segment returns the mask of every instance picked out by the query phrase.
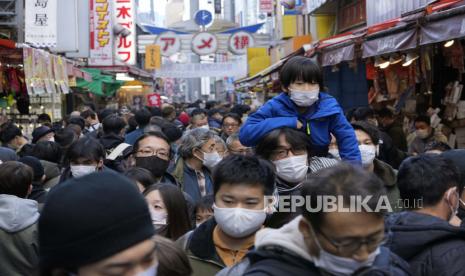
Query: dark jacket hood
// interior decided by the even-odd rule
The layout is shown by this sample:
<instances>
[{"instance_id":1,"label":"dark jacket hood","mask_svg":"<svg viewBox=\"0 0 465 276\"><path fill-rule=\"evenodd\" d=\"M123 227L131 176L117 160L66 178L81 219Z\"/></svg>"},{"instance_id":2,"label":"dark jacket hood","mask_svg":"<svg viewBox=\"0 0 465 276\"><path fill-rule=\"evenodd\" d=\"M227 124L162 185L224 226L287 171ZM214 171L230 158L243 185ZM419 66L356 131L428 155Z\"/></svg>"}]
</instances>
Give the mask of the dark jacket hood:
<instances>
[{"instance_id":1,"label":"dark jacket hood","mask_svg":"<svg viewBox=\"0 0 465 276\"><path fill-rule=\"evenodd\" d=\"M465 228L462 228L451 226L448 222L433 216L432 216L411 211L407 212L394 213L388 216L385 221L388 238L386 245L388 247L394 252L404 259L409 260L439 242L454 239L460 240L465 240Z\"/></svg>"},{"instance_id":2,"label":"dark jacket hood","mask_svg":"<svg viewBox=\"0 0 465 276\"><path fill-rule=\"evenodd\" d=\"M103 135L100 139L100 143L104 146L105 149L112 149L118 146L119 144L124 143L125 139L123 137L113 134L105 134L107 135Z\"/></svg>"}]
</instances>

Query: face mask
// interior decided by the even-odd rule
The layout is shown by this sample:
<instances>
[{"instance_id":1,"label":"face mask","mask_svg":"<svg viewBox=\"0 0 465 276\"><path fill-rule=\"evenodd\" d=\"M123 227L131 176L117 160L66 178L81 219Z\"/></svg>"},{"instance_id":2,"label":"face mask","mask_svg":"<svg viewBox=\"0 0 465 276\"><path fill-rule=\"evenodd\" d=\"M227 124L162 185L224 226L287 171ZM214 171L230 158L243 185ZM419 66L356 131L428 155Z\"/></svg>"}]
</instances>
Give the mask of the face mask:
<instances>
[{"instance_id":1,"label":"face mask","mask_svg":"<svg viewBox=\"0 0 465 276\"><path fill-rule=\"evenodd\" d=\"M339 150L336 148L331 148L333 149L329 149L328 152L328 153L336 159L341 160L340 153L339 155Z\"/></svg>"},{"instance_id":2,"label":"face mask","mask_svg":"<svg viewBox=\"0 0 465 276\"><path fill-rule=\"evenodd\" d=\"M222 159L222 157L218 154L219 153L215 151L211 153L207 153L203 152L204 156L203 160L203 165L210 169L210 170L214 168Z\"/></svg>"},{"instance_id":3,"label":"face mask","mask_svg":"<svg viewBox=\"0 0 465 276\"><path fill-rule=\"evenodd\" d=\"M245 237L250 235L259 229L263 224L266 218L266 213L262 210L254 210L239 208L220 208L213 204L214 216L216 221L222 230L224 232L230 236L236 238L240 238Z\"/></svg>"},{"instance_id":4,"label":"face mask","mask_svg":"<svg viewBox=\"0 0 465 276\"><path fill-rule=\"evenodd\" d=\"M318 90L306 91L291 90L290 93L290 97L291 99L297 106L302 107L308 107L312 105L318 100L319 90L318 88Z\"/></svg>"},{"instance_id":5,"label":"face mask","mask_svg":"<svg viewBox=\"0 0 465 276\"><path fill-rule=\"evenodd\" d=\"M204 125L202 126L201 126L198 128L205 129L209 130L210 129L209 125Z\"/></svg>"},{"instance_id":6,"label":"face mask","mask_svg":"<svg viewBox=\"0 0 465 276\"><path fill-rule=\"evenodd\" d=\"M54 137L52 137L47 140L50 142L55 142L55 141Z\"/></svg>"},{"instance_id":7,"label":"face mask","mask_svg":"<svg viewBox=\"0 0 465 276\"><path fill-rule=\"evenodd\" d=\"M167 213L164 211L158 211L153 208L153 206L149 205L149 209L153 225L154 225L155 229L158 229L166 225L167 225Z\"/></svg>"},{"instance_id":8,"label":"face mask","mask_svg":"<svg viewBox=\"0 0 465 276\"><path fill-rule=\"evenodd\" d=\"M163 176L168 168L169 164L169 160L163 160L156 156L150 156L148 157L137 157L135 158L136 162L136 166L139 167L144 168L148 170L152 173L154 177L158 178Z\"/></svg>"},{"instance_id":9,"label":"face mask","mask_svg":"<svg viewBox=\"0 0 465 276\"><path fill-rule=\"evenodd\" d=\"M307 154L302 155L294 156L280 160L272 162L275 164L277 171L277 175L284 180L293 183L299 183L305 179L307 175L308 169L308 165Z\"/></svg>"},{"instance_id":10,"label":"face mask","mask_svg":"<svg viewBox=\"0 0 465 276\"><path fill-rule=\"evenodd\" d=\"M421 139L426 139L429 135L429 133L427 129L420 129L415 131L417 137L419 137Z\"/></svg>"},{"instance_id":11,"label":"face mask","mask_svg":"<svg viewBox=\"0 0 465 276\"><path fill-rule=\"evenodd\" d=\"M373 145L360 145L359 148L361 155L362 161L362 165L365 167L372 165L374 160L376 156L376 147Z\"/></svg>"},{"instance_id":12,"label":"face mask","mask_svg":"<svg viewBox=\"0 0 465 276\"><path fill-rule=\"evenodd\" d=\"M314 258L314 262L315 266L333 275L351 275L355 272L363 267L371 267L380 251L379 246L376 250L369 254L367 259L363 262L359 262L351 258L341 257L332 254L324 250L321 246L314 232L312 227L310 227L315 242L318 248L320 253L318 258Z\"/></svg>"},{"instance_id":13,"label":"face mask","mask_svg":"<svg viewBox=\"0 0 465 276\"><path fill-rule=\"evenodd\" d=\"M83 176L96 172L97 168L95 166L89 165L71 165L70 168L72 175L75 178L83 177Z\"/></svg>"},{"instance_id":14,"label":"face mask","mask_svg":"<svg viewBox=\"0 0 465 276\"><path fill-rule=\"evenodd\" d=\"M157 274L158 267L158 263L156 263L156 264L150 267L146 270L142 272L140 272L135 276L156 276Z\"/></svg>"}]
</instances>

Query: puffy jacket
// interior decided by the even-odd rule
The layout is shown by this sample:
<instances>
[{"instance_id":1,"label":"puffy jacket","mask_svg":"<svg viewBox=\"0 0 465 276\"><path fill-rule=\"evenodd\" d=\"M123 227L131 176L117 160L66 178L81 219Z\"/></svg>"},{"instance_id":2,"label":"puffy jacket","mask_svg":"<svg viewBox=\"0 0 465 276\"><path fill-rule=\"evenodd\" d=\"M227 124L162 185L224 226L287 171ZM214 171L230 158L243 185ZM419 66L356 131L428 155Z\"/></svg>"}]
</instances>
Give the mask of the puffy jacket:
<instances>
[{"instance_id":1,"label":"puffy jacket","mask_svg":"<svg viewBox=\"0 0 465 276\"><path fill-rule=\"evenodd\" d=\"M316 267L313 261L314 257L311 256L298 227L301 215L280 229L263 229L257 233L255 243L256 250L249 252L244 260L240 263L232 267L223 269L216 276L255 275L306 275L315 276L319 275L328 276L332 275L323 271ZM371 267L363 268L352 275L380 276L393 275L410 275L408 264L397 256L391 253L387 248L381 247L380 252Z\"/></svg>"},{"instance_id":2,"label":"puffy jacket","mask_svg":"<svg viewBox=\"0 0 465 276\"><path fill-rule=\"evenodd\" d=\"M32 200L24 199L11 195L0 194L0 271L0 275L6 275L10 276L21 275L36 275L38 268L38 240L37 223L39 216L37 202Z\"/></svg>"},{"instance_id":3,"label":"puffy jacket","mask_svg":"<svg viewBox=\"0 0 465 276\"><path fill-rule=\"evenodd\" d=\"M239 137L242 144L249 147L254 146L268 133L272 130L285 127L296 128L298 119L303 124L302 131L305 131L311 137L312 149L317 156L326 156L331 139L330 133L334 134L338 142L338 146L342 160L353 161L357 163L361 163L361 157L357 141L354 130L345 117L341 108L335 98L325 93L320 93L318 102L311 106L305 114L299 114L297 107L286 93L282 93L270 100L256 112L248 117L246 123L241 127Z\"/></svg>"},{"instance_id":4,"label":"puffy jacket","mask_svg":"<svg viewBox=\"0 0 465 276\"><path fill-rule=\"evenodd\" d=\"M386 229L389 238L386 244L392 251L404 259L410 264L413 274L417 276L434 275L465 275L465 264L464 260L465 252L465 228L452 226L446 221L430 215L410 211L405 212L390 214L386 220Z\"/></svg>"},{"instance_id":5,"label":"puffy jacket","mask_svg":"<svg viewBox=\"0 0 465 276\"><path fill-rule=\"evenodd\" d=\"M316 267L313 261L314 257L310 255L302 234L299 231L298 226L301 216L300 216L279 229L264 229L259 231L256 235L255 246L256 250L252 251L247 255L247 259L244 263L250 262L247 267L241 263L227 270L234 271L235 275L259 276L272 275L330 275ZM356 273L353 275L368 275L372 276L381 275L385 276L388 275L410 275L408 264L397 256L390 252L389 249L381 247L380 252L371 267L363 269L363 273ZM233 275L222 271L220 275ZM239 271L240 265L245 272Z\"/></svg>"}]
</instances>

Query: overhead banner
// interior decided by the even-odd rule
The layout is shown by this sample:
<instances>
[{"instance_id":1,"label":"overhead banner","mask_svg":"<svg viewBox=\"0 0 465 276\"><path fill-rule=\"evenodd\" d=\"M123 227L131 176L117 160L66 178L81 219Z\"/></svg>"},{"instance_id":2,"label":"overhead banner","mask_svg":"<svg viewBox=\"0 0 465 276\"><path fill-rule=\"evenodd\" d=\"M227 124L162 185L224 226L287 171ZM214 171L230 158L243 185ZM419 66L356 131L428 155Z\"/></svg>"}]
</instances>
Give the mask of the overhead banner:
<instances>
[{"instance_id":1,"label":"overhead banner","mask_svg":"<svg viewBox=\"0 0 465 276\"><path fill-rule=\"evenodd\" d=\"M259 8L260 12L265 13L272 13L273 11L273 0L260 0L259 3Z\"/></svg>"},{"instance_id":2,"label":"overhead banner","mask_svg":"<svg viewBox=\"0 0 465 276\"><path fill-rule=\"evenodd\" d=\"M413 29L405 31L370 40L366 40L363 44L363 58L375 56L413 49L417 47L417 33L416 29Z\"/></svg>"},{"instance_id":3,"label":"overhead banner","mask_svg":"<svg viewBox=\"0 0 465 276\"><path fill-rule=\"evenodd\" d=\"M350 61L354 59L355 47L354 43L349 45L344 47L341 47L325 51L323 51L322 66L330 66L338 64L344 61Z\"/></svg>"},{"instance_id":4,"label":"overhead banner","mask_svg":"<svg viewBox=\"0 0 465 276\"><path fill-rule=\"evenodd\" d=\"M193 64L163 64L159 70L155 71L154 76L157 78L165 77L176 78L189 78L212 77L222 77L229 76L242 77L247 74L247 66L244 66L244 64L235 62L236 63L217 63L201 64L197 63Z\"/></svg>"},{"instance_id":5,"label":"overhead banner","mask_svg":"<svg viewBox=\"0 0 465 276\"><path fill-rule=\"evenodd\" d=\"M90 0L90 52L89 65L100 66L109 66L113 65L113 34L112 25L111 2L110 0Z\"/></svg>"},{"instance_id":6,"label":"overhead banner","mask_svg":"<svg viewBox=\"0 0 465 276\"><path fill-rule=\"evenodd\" d=\"M136 63L136 14L134 0L115 0L114 3L114 24L118 24L127 30L122 32L115 38L115 64L122 65L135 65Z\"/></svg>"},{"instance_id":7,"label":"overhead banner","mask_svg":"<svg viewBox=\"0 0 465 276\"><path fill-rule=\"evenodd\" d=\"M420 45L424 45L429 44L441 42L448 40L465 37L465 15L461 14L462 15L447 18L445 19L431 22L427 22L424 26L421 26L421 32Z\"/></svg>"},{"instance_id":8,"label":"overhead banner","mask_svg":"<svg viewBox=\"0 0 465 276\"><path fill-rule=\"evenodd\" d=\"M57 46L57 0L25 0L25 42L37 47L49 48L53 48Z\"/></svg>"}]
</instances>

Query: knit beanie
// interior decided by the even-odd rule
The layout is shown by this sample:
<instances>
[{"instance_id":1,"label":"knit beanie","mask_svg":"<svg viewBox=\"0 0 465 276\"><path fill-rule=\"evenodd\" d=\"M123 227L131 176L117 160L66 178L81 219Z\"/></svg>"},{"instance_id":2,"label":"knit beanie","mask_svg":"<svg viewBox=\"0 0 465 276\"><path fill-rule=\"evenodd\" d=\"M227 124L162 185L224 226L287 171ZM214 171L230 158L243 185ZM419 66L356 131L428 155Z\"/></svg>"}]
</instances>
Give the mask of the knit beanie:
<instances>
[{"instance_id":1,"label":"knit beanie","mask_svg":"<svg viewBox=\"0 0 465 276\"><path fill-rule=\"evenodd\" d=\"M41 269L45 270L57 268L74 269L97 262L121 252L139 243L151 238L155 233L150 214L145 200L136 187L128 178L113 172L98 172L79 178L72 179L61 184L51 191L45 204L39 220L39 252Z\"/></svg>"}]
</instances>

